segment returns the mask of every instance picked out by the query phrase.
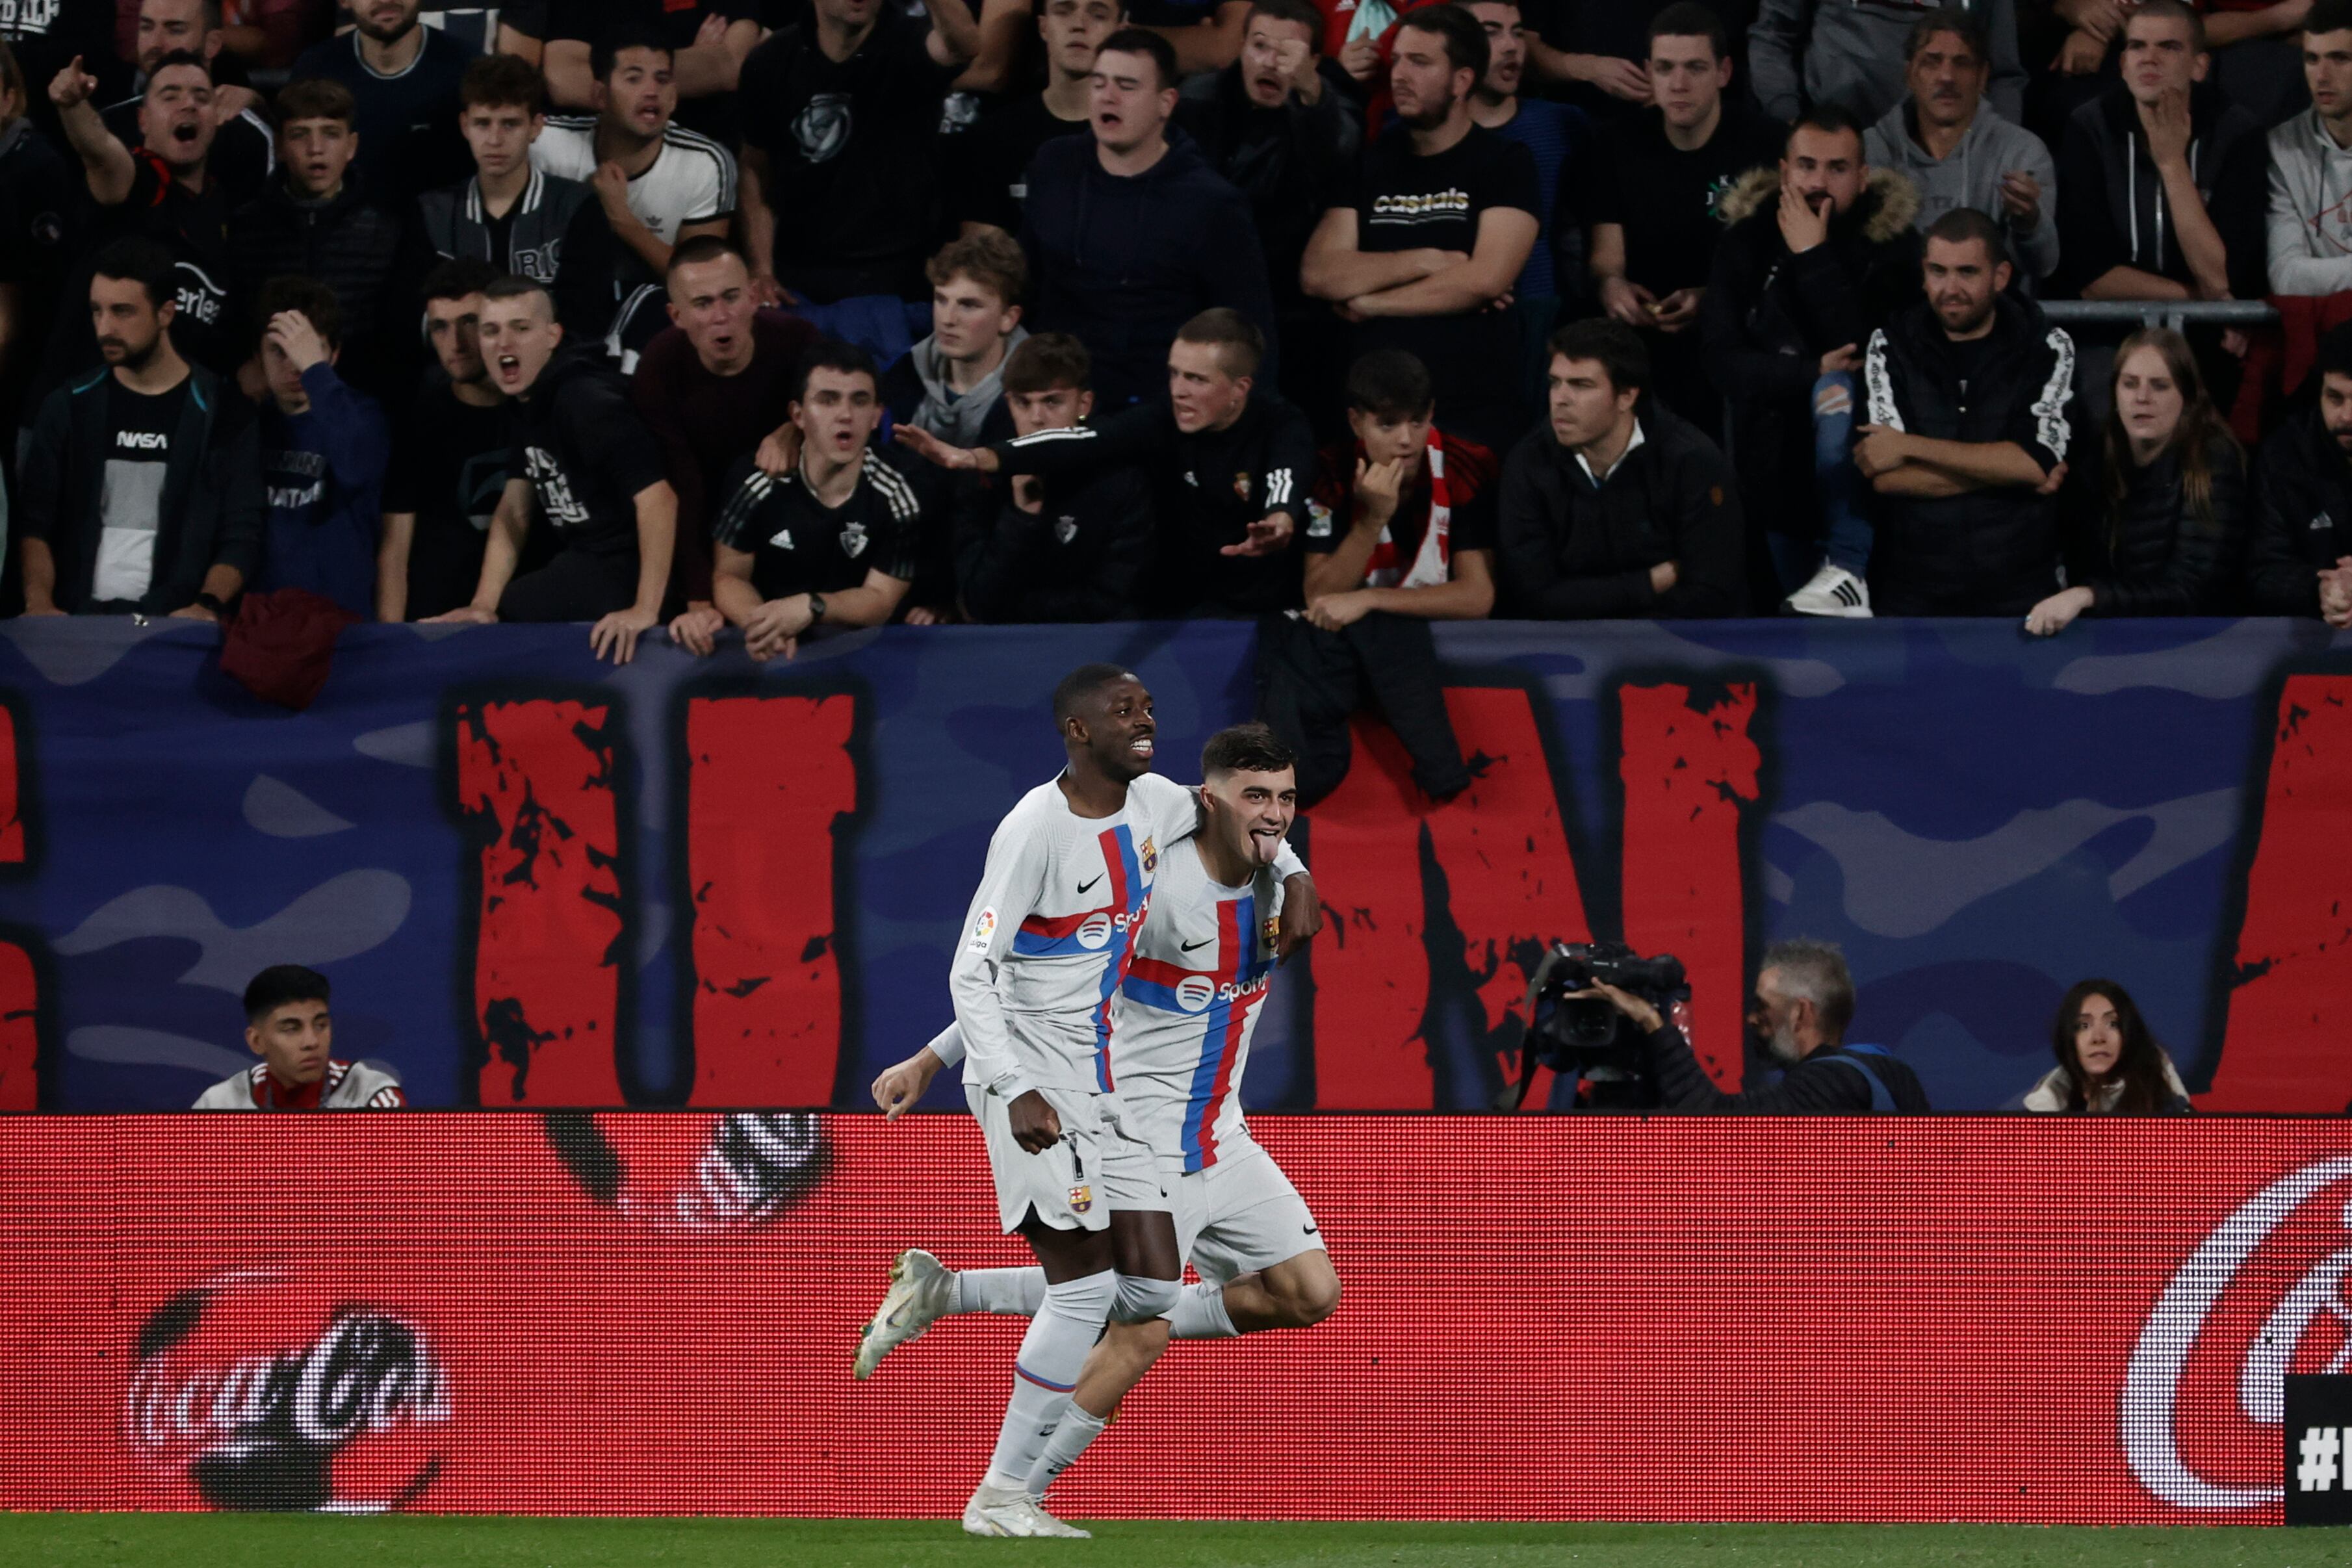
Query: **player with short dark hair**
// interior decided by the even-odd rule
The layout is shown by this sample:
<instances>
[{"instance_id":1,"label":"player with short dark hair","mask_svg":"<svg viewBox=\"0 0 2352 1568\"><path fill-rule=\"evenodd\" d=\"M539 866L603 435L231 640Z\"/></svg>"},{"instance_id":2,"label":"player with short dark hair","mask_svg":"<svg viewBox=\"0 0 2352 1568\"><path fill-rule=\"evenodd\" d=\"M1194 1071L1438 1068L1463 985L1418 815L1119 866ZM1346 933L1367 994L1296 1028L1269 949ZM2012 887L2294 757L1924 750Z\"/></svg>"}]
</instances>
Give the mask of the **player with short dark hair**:
<instances>
[{"instance_id":1,"label":"player with short dark hair","mask_svg":"<svg viewBox=\"0 0 2352 1568\"><path fill-rule=\"evenodd\" d=\"M1340 1288L1313 1216L1279 1166L1250 1136L1237 1094L1273 970L1287 951L1280 934L1289 899L1312 900L1312 882L1285 847L1297 803L1295 755L1265 727L1250 723L1217 732L1203 749L1198 817L1161 854L1144 920L1111 1014L1118 1130L1149 1145L1174 1207L1177 1250L1202 1277L1158 1310L1128 1281L1102 1341L1086 1359L1072 1400L1030 1468L1025 1491L1037 1500L1102 1430L1113 1410L1175 1337L1227 1338L1250 1330L1311 1326L1337 1308ZM894 1264L892 1288L866 1330L854 1370L859 1377L942 1315L962 1312L1037 1314L1050 1291L1045 1269L948 1272L928 1251L908 1250ZM966 1056L961 1021L876 1081L876 1102L893 1118L921 1095L939 1069Z\"/></svg>"},{"instance_id":2,"label":"player with short dark hair","mask_svg":"<svg viewBox=\"0 0 2352 1568\"><path fill-rule=\"evenodd\" d=\"M289 964L270 967L255 977L244 993L247 1045L261 1061L253 1067L212 1086L194 1103L195 1110L398 1109L407 1104L397 1077L373 1064L333 1060L330 987L327 977L307 967Z\"/></svg>"}]
</instances>

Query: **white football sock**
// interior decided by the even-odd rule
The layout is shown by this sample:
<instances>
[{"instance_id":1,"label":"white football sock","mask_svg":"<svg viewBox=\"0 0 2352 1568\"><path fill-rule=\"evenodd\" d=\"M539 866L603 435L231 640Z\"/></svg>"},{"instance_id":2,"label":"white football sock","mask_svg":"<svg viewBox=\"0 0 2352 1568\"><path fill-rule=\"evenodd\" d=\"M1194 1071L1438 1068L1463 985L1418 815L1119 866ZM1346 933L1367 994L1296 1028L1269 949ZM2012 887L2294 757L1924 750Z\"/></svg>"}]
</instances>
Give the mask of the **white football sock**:
<instances>
[{"instance_id":1,"label":"white football sock","mask_svg":"<svg viewBox=\"0 0 2352 1568\"><path fill-rule=\"evenodd\" d=\"M1223 1285L1203 1281L1184 1287L1170 1316L1171 1339L1209 1339L1238 1336L1240 1333L1225 1309Z\"/></svg>"},{"instance_id":2,"label":"white football sock","mask_svg":"<svg viewBox=\"0 0 2352 1568\"><path fill-rule=\"evenodd\" d=\"M1044 1269L1033 1265L1023 1268L961 1270L955 1274L949 1313L986 1313L1035 1317L1045 1301L1047 1289Z\"/></svg>"},{"instance_id":3,"label":"white football sock","mask_svg":"<svg viewBox=\"0 0 2352 1568\"><path fill-rule=\"evenodd\" d=\"M1104 1330L1118 1276L1108 1270L1047 1288L1043 1306L1032 1321L1016 1359L1012 1396L984 1484L1011 1492L1024 1489L1045 1445L1070 1406L1070 1397L1089 1353Z\"/></svg>"},{"instance_id":4,"label":"white football sock","mask_svg":"<svg viewBox=\"0 0 2352 1568\"><path fill-rule=\"evenodd\" d=\"M1076 1461L1108 1425L1108 1417L1096 1417L1073 1403L1066 1410L1037 1459L1026 1484L1029 1496L1042 1500L1055 1479Z\"/></svg>"}]
</instances>

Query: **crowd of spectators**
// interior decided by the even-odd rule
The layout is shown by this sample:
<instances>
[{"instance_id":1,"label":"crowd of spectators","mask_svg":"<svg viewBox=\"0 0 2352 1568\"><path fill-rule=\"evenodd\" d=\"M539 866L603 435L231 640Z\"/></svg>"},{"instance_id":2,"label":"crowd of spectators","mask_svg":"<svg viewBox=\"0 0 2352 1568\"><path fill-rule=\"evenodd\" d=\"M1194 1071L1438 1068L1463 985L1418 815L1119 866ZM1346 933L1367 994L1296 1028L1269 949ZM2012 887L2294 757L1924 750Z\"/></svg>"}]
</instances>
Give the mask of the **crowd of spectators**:
<instances>
[{"instance_id":1,"label":"crowd of spectators","mask_svg":"<svg viewBox=\"0 0 2352 1568\"><path fill-rule=\"evenodd\" d=\"M762 661L842 627L1217 615L1261 620L1261 708L1299 751L1309 801L1345 773L1349 714L1377 707L1440 799L1470 781L1439 695L1429 622L1462 618L1988 615L2054 635L2082 616L2263 612L2352 619L2352 0L566 0L483 8L404 0L48 0L0 6L0 382L10 611L233 619L244 593L301 589L362 618L586 622L598 653L623 660L656 628L698 654L734 631ZM2270 300L2277 319L2063 329L2043 306L2064 297L2147 306Z\"/></svg>"}]
</instances>

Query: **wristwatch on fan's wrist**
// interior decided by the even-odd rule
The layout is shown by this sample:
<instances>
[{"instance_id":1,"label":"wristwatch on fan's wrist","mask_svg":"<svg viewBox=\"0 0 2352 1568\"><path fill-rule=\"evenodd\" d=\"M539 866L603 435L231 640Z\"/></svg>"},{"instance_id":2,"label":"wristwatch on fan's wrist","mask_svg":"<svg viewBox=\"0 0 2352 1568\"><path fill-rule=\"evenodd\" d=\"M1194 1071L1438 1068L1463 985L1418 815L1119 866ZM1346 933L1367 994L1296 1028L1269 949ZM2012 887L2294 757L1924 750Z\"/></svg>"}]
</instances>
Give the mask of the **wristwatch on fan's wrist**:
<instances>
[{"instance_id":1,"label":"wristwatch on fan's wrist","mask_svg":"<svg viewBox=\"0 0 2352 1568\"><path fill-rule=\"evenodd\" d=\"M824 594L817 592L811 592L807 596L811 627L824 622L826 610L826 601Z\"/></svg>"},{"instance_id":2,"label":"wristwatch on fan's wrist","mask_svg":"<svg viewBox=\"0 0 2352 1568\"><path fill-rule=\"evenodd\" d=\"M222 599L208 591L200 591L194 597L194 602L218 616L226 616L226 605Z\"/></svg>"}]
</instances>

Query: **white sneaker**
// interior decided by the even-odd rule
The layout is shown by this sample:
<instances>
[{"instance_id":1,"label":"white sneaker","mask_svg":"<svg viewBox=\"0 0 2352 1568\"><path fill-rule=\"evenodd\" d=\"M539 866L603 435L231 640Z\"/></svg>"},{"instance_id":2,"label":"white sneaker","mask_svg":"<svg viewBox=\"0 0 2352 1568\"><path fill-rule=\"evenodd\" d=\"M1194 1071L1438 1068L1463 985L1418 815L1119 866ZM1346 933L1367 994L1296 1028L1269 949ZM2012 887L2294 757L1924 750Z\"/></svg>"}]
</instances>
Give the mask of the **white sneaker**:
<instances>
[{"instance_id":1,"label":"white sneaker","mask_svg":"<svg viewBox=\"0 0 2352 1568\"><path fill-rule=\"evenodd\" d=\"M1842 567L1825 561L1811 580L1784 601L1791 611L1803 614L1845 618L1873 618L1868 591L1865 581Z\"/></svg>"},{"instance_id":2,"label":"white sneaker","mask_svg":"<svg viewBox=\"0 0 2352 1568\"><path fill-rule=\"evenodd\" d=\"M964 1531L971 1535L997 1537L1028 1537L1091 1540L1091 1533L1055 1519L1024 1490L1003 1491L982 1485L967 1503L962 1521Z\"/></svg>"},{"instance_id":3,"label":"white sneaker","mask_svg":"<svg viewBox=\"0 0 2352 1568\"><path fill-rule=\"evenodd\" d=\"M950 1309L955 1276L926 1250L910 1249L898 1255L892 1267L890 1287L865 1330L855 1359L854 1377L862 1380L869 1377L886 1353L914 1339Z\"/></svg>"}]
</instances>

